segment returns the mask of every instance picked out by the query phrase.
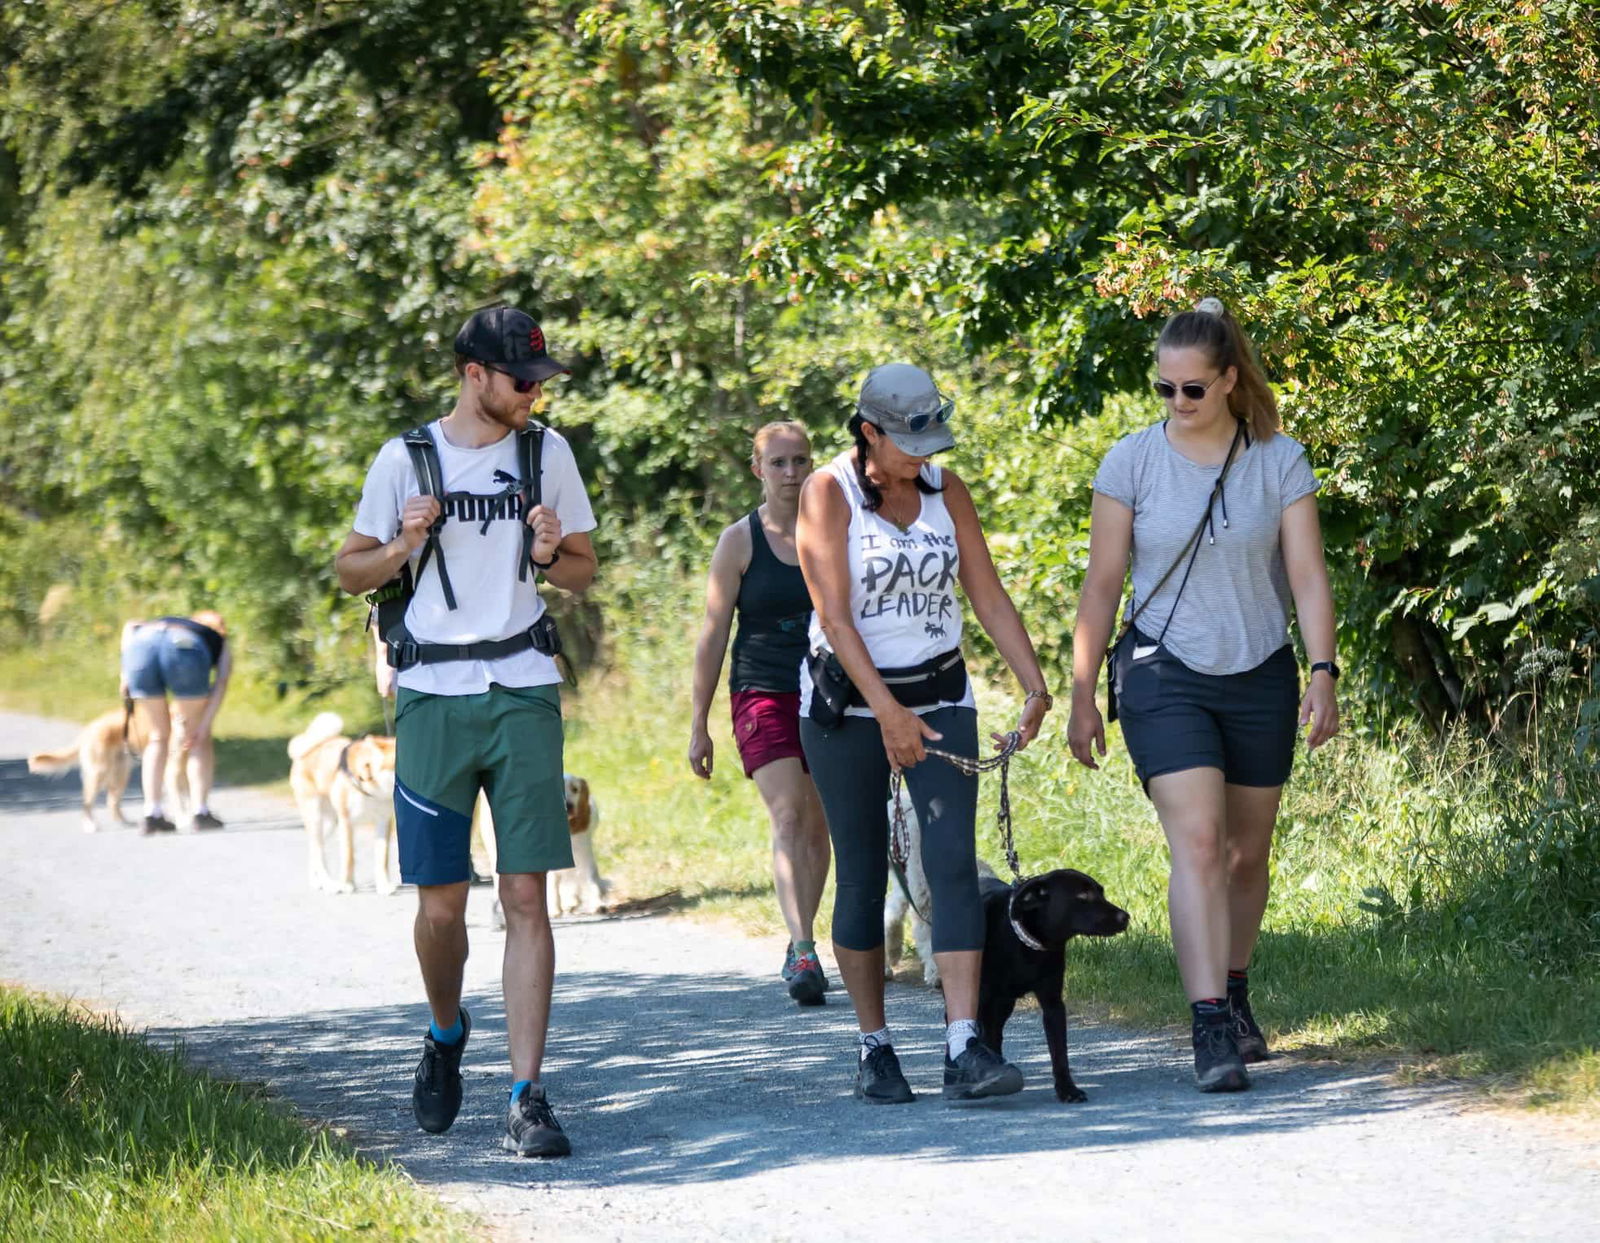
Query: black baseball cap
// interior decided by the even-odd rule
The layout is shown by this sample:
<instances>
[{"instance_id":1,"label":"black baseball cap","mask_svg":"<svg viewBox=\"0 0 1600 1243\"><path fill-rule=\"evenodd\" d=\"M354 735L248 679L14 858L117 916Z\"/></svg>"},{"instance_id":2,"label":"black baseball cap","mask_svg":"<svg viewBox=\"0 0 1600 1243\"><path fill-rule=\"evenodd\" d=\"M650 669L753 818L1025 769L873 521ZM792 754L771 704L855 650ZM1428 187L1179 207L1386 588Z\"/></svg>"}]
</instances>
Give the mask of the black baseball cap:
<instances>
[{"instance_id":1,"label":"black baseball cap","mask_svg":"<svg viewBox=\"0 0 1600 1243\"><path fill-rule=\"evenodd\" d=\"M536 321L517 308L501 306L478 311L468 319L456 336L454 347L456 353L478 361L496 366L520 380L543 381L557 374L570 374L570 369L552 358L546 351L544 334Z\"/></svg>"}]
</instances>

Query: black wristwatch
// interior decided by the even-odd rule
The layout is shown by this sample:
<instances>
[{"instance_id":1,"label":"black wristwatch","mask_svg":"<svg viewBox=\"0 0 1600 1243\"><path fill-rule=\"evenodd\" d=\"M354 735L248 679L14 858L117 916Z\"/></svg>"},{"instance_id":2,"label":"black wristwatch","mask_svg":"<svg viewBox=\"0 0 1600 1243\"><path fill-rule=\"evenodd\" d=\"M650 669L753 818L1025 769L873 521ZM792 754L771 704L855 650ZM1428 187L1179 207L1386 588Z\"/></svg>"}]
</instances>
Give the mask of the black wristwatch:
<instances>
[{"instance_id":1,"label":"black wristwatch","mask_svg":"<svg viewBox=\"0 0 1600 1243\"><path fill-rule=\"evenodd\" d=\"M1309 672L1313 674L1321 669L1327 671L1333 680L1337 681L1342 673L1339 667L1332 659L1311 664Z\"/></svg>"},{"instance_id":2,"label":"black wristwatch","mask_svg":"<svg viewBox=\"0 0 1600 1243\"><path fill-rule=\"evenodd\" d=\"M552 554L550 560L542 563L530 556L530 563L533 567L542 572L547 571L560 560L560 554L559 550L555 550Z\"/></svg>"}]
</instances>

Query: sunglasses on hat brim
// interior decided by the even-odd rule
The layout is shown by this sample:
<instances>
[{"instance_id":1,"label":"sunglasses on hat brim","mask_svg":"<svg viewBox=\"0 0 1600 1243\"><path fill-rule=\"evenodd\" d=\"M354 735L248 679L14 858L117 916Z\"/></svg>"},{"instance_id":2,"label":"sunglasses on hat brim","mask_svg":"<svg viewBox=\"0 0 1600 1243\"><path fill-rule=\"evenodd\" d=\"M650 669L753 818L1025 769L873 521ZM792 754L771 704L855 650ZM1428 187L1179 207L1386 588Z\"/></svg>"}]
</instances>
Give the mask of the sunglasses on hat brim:
<instances>
[{"instance_id":1,"label":"sunglasses on hat brim","mask_svg":"<svg viewBox=\"0 0 1600 1243\"><path fill-rule=\"evenodd\" d=\"M947 398L943 400L938 410L920 412L909 415L891 415L875 411L868 407L859 407L863 417L881 427L885 419L895 420L902 424L905 432L915 435L924 431L932 424L945 424L953 414L955 407L955 400Z\"/></svg>"}]
</instances>

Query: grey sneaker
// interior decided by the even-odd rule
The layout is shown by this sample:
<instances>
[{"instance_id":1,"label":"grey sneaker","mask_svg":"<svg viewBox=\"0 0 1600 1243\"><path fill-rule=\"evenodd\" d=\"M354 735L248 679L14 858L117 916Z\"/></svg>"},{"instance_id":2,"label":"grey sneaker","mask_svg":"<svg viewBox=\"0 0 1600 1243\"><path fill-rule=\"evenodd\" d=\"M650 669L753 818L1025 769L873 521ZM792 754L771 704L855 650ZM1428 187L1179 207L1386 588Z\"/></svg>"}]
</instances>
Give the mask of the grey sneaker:
<instances>
[{"instance_id":1,"label":"grey sneaker","mask_svg":"<svg viewBox=\"0 0 1600 1243\"><path fill-rule=\"evenodd\" d=\"M1271 1056L1263 1033L1254 1018L1249 1004L1248 993L1242 990L1229 990L1227 999L1230 1007L1230 1015L1236 1046L1243 1062L1248 1064L1266 1061Z\"/></svg>"},{"instance_id":2,"label":"grey sneaker","mask_svg":"<svg viewBox=\"0 0 1600 1243\"><path fill-rule=\"evenodd\" d=\"M441 1045L434 1040L430 1028L424 1037L424 1051L415 1073L413 1092L413 1112L418 1125L423 1131L435 1134L444 1132L453 1124L462 1102L462 1082L459 1067L471 1030L471 1019L465 1008L459 1010L463 1029L462 1039L450 1045Z\"/></svg>"},{"instance_id":3,"label":"grey sneaker","mask_svg":"<svg viewBox=\"0 0 1600 1243\"><path fill-rule=\"evenodd\" d=\"M548 1102L543 1085L530 1084L525 1086L509 1107L506 1134L502 1141L504 1149L523 1157L563 1157L571 1154L571 1145Z\"/></svg>"},{"instance_id":4,"label":"grey sneaker","mask_svg":"<svg viewBox=\"0 0 1600 1243\"><path fill-rule=\"evenodd\" d=\"M888 1104L911 1103L915 1097L901 1070L897 1056L890 1045L873 1045L859 1061L858 1073L854 1094L857 1099L869 1104Z\"/></svg>"},{"instance_id":5,"label":"grey sneaker","mask_svg":"<svg viewBox=\"0 0 1600 1243\"><path fill-rule=\"evenodd\" d=\"M1195 1021L1192 1031L1196 1084L1201 1092L1232 1092L1249 1089L1250 1083L1236 1040L1230 1015L1223 1013L1217 1021Z\"/></svg>"},{"instance_id":6,"label":"grey sneaker","mask_svg":"<svg viewBox=\"0 0 1600 1243\"><path fill-rule=\"evenodd\" d=\"M945 1099L962 1100L1013 1094L1020 1091L1024 1084L1021 1071L992 1050L977 1037L969 1037L965 1050L955 1059L951 1060L946 1050L943 1093Z\"/></svg>"},{"instance_id":7,"label":"grey sneaker","mask_svg":"<svg viewBox=\"0 0 1600 1243\"><path fill-rule=\"evenodd\" d=\"M815 953L796 954L791 946L783 972L789 995L802 1007L824 1005L827 982Z\"/></svg>"}]
</instances>

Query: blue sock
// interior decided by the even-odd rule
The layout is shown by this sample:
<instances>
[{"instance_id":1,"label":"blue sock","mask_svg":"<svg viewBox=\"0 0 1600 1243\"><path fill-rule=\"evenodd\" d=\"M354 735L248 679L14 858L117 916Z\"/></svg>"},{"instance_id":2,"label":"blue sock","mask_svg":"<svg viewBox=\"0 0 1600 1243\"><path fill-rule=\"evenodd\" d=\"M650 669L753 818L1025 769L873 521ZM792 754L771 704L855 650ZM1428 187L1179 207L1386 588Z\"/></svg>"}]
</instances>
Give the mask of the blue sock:
<instances>
[{"instance_id":1,"label":"blue sock","mask_svg":"<svg viewBox=\"0 0 1600 1243\"><path fill-rule=\"evenodd\" d=\"M464 1025L458 1012L457 1020L450 1029L441 1029L436 1022L430 1021L430 1033L436 1044L452 1045L460 1041L464 1034Z\"/></svg>"},{"instance_id":2,"label":"blue sock","mask_svg":"<svg viewBox=\"0 0 1600 1243\"><path fill-rule=\"evenodd\" d=\"M514 1104L521 1091L525 1087L535 1083L535 1080L525 1079L514 1081L511 1089L510 1096L510 1102Z\"/></svg>"}]
</instances>

